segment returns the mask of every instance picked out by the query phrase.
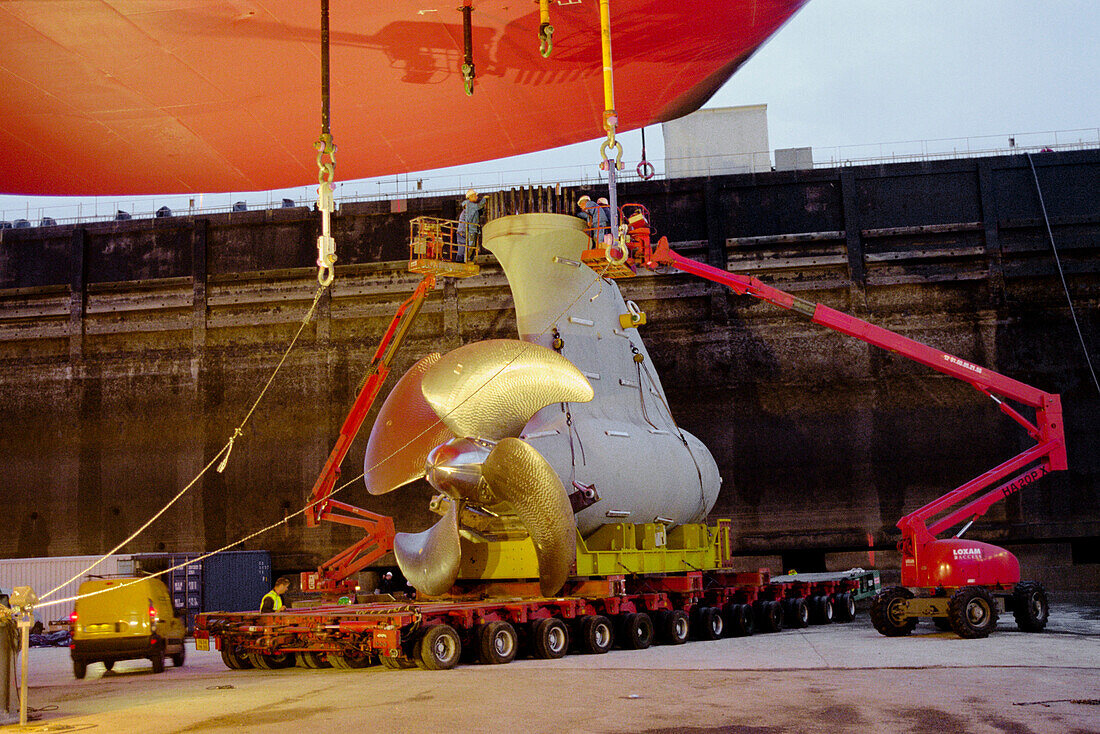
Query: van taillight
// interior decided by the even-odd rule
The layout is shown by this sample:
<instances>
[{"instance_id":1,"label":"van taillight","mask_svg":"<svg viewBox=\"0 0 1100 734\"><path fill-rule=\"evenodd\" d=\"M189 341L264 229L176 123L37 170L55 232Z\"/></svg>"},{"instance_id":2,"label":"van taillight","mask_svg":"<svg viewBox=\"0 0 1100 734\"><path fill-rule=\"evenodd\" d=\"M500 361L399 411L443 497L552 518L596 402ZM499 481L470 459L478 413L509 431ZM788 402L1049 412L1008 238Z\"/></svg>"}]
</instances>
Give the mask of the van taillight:
<instances>
[{"instance_id":1,"label":"van taillight","mask_svg":"<svg viewBox=\"0 0 1100 734\"><path fill-rule=\"evenodd\" d=\"M78 617L76 612L74 610L70 615L69 620L71 624L75 625L77 621Z\"/></svg>"},{"instance_id":2,"label":"van taillight","mask_svg":"<svg viewBox=\"0 0 1100 734\"><path fill-rule=\"evenodd\" d=\"M150 603L149 610L149 616L151 620L155 620L157 616L156 608Z\"/></svg>"}]
</instances>

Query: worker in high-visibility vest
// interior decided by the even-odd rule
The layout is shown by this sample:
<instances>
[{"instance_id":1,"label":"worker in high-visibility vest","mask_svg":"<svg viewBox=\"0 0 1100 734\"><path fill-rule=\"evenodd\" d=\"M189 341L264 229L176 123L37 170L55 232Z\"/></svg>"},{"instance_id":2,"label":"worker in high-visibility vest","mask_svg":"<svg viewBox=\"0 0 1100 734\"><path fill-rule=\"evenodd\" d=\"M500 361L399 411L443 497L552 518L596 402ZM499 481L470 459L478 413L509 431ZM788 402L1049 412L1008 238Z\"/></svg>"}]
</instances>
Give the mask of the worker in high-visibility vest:
<instances>
[{"instance_id":1,"label":"worker in high-visibility vest","mask_svg":"<svg viewBox=\"0 0 1100 734\"><path fill-rule=\"evenodd\" d=\"M276 581L273 589L263 596L261 603L260 612L277 612L284 608L284 603L282 597L287 591L291 584L290 580L285 577L280 577Z\"/></svg>"}]
</instances>

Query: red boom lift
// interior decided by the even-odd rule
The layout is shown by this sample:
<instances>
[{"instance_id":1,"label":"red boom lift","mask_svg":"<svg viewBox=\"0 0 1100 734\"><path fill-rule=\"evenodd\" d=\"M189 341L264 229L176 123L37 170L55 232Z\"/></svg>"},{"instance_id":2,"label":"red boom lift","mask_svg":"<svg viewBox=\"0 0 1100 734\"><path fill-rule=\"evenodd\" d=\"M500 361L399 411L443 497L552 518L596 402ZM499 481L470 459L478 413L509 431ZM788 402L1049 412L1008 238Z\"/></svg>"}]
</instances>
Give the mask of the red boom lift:
<instances>
[{"instance_id":1,"label":"red boom lift","mask_svg":"<svg viewBox=\"0 0 1100 734\"><path fill-rule=\"evenodd\" d=\"M1060 397L1025 384L821 304L812 303L748 277L699 263L670 251L666 237L651 247L647 211L638 204L625 204L622 209L635 212L628 221L626 243L585 252L585 260L598 270L609 263L616 277L630 277L639 264L651 269L661 266L671 266L806 316L813 322L914 360L969 384L998 403L1002 412L1021 425L1036 442L1032 447L901 519L897 524L903 533L899 548L902 554L901 585L884 589L872 602L871 617L877 630L888 637L910 634L920 617L931 617L937 626L968 638L985 637L995 628L999 612L1012 610L1020 630L1039 631L1046 625L1049 607L1045 589L1037 582L1020 582L1019 563L1013 554L992 544L961 539L961 535L993 505L1052 471L1068 469ZM1033 423L1005 401L1012 400L1036 411ZM952 538L940 539L935 536L965 521L965 526Z\"/></svg>"},{"instance_id":2,"label":"red boom lift","mask_svg":"<svg viewBox=\"0 0 1100 734\"><path fill-rule=\"evenodd\" d=\"M469 244L458 230L459 222L429 217L417 217L411 221L409 271L424 275L414 293L398 308L373 357L364 382L342 427L335 445L311 491L306 514L307 527L315 527L324 520L361 528L365 534L362 539L323 563L316 571L301 573L301 590L335 596L355 591L357 573L392 550L395 529L392 518L369 511L332 498L341 465L389 373L391 364L419 312L424 300L436 285L436 277L466 278L477 274L480 268L475 261L480 249L472 233Z\"/></svg>"}]
</instances>

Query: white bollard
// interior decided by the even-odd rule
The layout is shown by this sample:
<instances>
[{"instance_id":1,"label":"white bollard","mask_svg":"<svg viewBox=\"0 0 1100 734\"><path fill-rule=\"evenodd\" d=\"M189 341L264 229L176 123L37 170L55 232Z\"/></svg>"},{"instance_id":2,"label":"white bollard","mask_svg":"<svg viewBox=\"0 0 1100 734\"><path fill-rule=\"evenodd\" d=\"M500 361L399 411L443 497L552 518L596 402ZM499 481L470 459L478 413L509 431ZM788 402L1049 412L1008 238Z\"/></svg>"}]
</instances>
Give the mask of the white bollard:
<instances>
[{"instance_id":1,"label":"white bollard","mask_svg":"<svg viewBox=\"0 0 1100 734\"><path fill-rule=\"evenodd\" d=\"M20 726L25 726L27 722L27 692L29 633L33 618L33 608L38 600L30 586L15 587L11 595L11 611L18 615L18 626L21 632L22 652L20 686L20 701L19 722Z\"/></svg>"}]
</instances>

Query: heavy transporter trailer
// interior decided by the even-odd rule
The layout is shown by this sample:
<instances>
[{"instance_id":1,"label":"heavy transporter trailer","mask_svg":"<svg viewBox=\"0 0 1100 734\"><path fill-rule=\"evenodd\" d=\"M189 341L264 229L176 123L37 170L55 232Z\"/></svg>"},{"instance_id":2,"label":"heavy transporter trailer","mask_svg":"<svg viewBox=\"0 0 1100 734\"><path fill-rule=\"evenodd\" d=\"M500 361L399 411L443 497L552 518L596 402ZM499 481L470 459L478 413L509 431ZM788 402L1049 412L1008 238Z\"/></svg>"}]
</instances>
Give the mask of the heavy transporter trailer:
<instances>
[{"instance_id":1,"label":"heavy transporter trailer","mask_svg":"<svg viewBox=\"0 0 1100 734\"><path fill-rule=\"evenodd\" d=\"M557 597L536 596L539 582L476 578L460 580L448 596L413 600L374 597L364 603L289 608L278 612L207 612L198 616L195 635L198 650L218 649L230 669L302 667L362 668L378 663L387 668L453 669L460 661L506 664L519 655L556 660L571 651L601 655L615 646L642 650L655 643L678 645L693 639L709 640L853 619L857 601L874 596L881 588L878 570L771 577L769 571L737 572L731 566L728 520L715 526L683 525L666 533L663 524L610 524L586 541L578 537L577 570ZM522 548L504 549L510 570L523 565Z\"/></svg>"}]
</instances>

